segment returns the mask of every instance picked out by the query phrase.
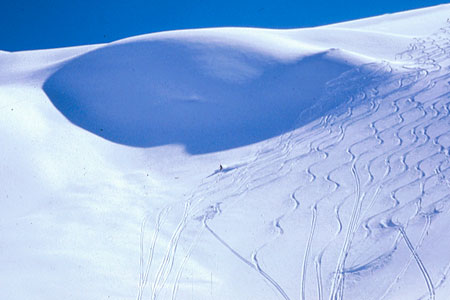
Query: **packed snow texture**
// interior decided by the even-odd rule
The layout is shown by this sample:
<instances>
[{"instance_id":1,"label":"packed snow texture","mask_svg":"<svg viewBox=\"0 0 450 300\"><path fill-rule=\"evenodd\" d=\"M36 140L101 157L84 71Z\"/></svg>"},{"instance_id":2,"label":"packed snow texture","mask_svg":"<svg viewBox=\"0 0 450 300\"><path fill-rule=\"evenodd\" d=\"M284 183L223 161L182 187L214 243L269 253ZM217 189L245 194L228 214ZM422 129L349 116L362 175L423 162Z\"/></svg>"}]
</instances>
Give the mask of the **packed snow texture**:
<instances>
[{"instance_id":1,"label":"packed snow texture","mask_svg":"<svg viewBox=\"0 0 450 300\"><path fill-rule=\"evenodd\" d=\"M344 299L449 299L450 286L447 280L450 269L450 71L450 4L316 28L290 30L227 28L178 31L146 35L101 45L11 53L0 51L0 194L2 206L0 233L0 299Z\"/></svg>"}]
</instances>

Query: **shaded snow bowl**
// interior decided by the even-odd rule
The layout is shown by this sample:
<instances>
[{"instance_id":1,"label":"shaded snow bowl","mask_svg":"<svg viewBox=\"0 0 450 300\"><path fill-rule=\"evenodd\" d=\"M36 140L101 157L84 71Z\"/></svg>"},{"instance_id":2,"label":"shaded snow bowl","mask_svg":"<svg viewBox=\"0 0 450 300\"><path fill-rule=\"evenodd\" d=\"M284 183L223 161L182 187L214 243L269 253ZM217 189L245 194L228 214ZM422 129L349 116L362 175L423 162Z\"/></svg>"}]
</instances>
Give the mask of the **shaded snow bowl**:
<instances>
[{"instance_id":1,"label":"shaded snow bowl","mask_svg":"<svg viewBox=\"0 0 450 300\"><path fill-rule=\"evenodd\" d=\"M353 67L350 63L333 56L331 51L287 61L282 61L260 52L245 50L230 45L162 39L130 42L112 45L92 51L66 63L44 83L44 90L56 108L75 124L112 142L138 147L151 147L169 144L183 144L189 153L198 154L220 151L255 143L281 134L322 116L346 99L328 101L322 95L328 82Z\"/></svg>"}]
</instances>

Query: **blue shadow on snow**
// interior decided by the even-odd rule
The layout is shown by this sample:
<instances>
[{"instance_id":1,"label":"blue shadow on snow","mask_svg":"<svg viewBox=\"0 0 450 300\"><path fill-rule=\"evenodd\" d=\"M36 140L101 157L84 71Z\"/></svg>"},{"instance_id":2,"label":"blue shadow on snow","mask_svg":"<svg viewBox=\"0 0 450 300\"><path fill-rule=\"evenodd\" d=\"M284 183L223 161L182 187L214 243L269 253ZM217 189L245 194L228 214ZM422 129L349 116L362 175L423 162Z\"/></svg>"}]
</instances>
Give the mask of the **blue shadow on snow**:
<instances>
[{"instance_id":1,"label":"blue shadow on snow","mask_svg":"<svg viewBox=\"0 0 450 300\"><path fill-rule=\"evenodd\" d=\"M279 60L264 54L248 50L244 51L222 44L215 45L173 40L149 40L110 45L85 54L66 63L44 83L44 90L56 108L75 124L112 142L137 147L151 147L169 144L183 144L189 153L198 154L220 151L255 143L281 134L293 129L294 125L301 126L323 115L338 105L341 101L323 101L322 96L328 82L354 66L341 59L337 59L327 52L288 62ZM298 115L313 106L318 107L298 121Z\"/></svg>"}]
</instances>

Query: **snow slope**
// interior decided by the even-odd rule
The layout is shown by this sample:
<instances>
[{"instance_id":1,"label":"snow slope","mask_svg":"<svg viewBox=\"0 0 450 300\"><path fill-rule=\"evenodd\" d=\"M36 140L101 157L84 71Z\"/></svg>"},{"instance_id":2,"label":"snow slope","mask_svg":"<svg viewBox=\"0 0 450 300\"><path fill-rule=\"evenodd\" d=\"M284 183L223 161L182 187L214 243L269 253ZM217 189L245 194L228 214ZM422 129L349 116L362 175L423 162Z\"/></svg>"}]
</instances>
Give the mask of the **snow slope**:
<instances>
[{"instance_id":1,"label":"snow slope","mask_svg":"<svg viewBox=\"0 0 450 300\"><path fill-rule=\"evenodd\" d=\"M449 236L450 165L449 94L450 4L435 7L309 29L283 30L224 28L166 32L129 38L109 44L47 50L0 53L0 193L2 207L0 233L0 299L448 299L450 288L446 279L450 269Z\"/></svg>"}]
</instances>

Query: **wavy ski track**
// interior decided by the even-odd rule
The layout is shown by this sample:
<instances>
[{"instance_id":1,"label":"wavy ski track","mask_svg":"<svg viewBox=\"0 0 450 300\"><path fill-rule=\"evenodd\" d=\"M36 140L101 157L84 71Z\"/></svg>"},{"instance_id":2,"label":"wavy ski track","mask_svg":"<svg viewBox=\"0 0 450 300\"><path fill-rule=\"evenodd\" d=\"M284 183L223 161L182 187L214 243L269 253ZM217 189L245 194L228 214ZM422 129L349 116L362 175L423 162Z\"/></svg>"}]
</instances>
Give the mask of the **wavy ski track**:
<instances>
[{"instance_id":1,"label":"wavy ski track","mask_svg":"<svg viewBox=\"0 0 450 300\"><path fill-rule=\"evenodd\" d=\"M372 244L376 232L398 230L393 246L378 253L378 257L385 257L395 252L402 239L410 251L411 257L393 279L392 284L379 287L378 297L389 299L391 291L400 281L413 260L418 265L423 283L428 290L428 299L434 299L436 289L442 287L450 268L442 275L430 273L420 251L426 246L426 238L436 215L448 215L450 198L450 156L446 139L450 132L450 100L449 83L450 45L449 28L442 28L437 34L416 42L406 51L398 55L398 59L405 61L402 72L394 71L388 63L367 65L348 72L328 84L326 97L347 99L346 103L334 112L317 121L264 143L254 156L206 177L185 201L183 217L175 229L159 265L152 265L154 250L162 222L157 220L146 261L144 261L144 245L145 223L141 232L141 267L138 300L142 299L147 282L152 281L151 297L156 300L164 288L171 288L172 299L176 299L183 269L195 248L197 237L204 232L209 233L236 257L276 290L281 299L344 299L347 291L346 276L355 270L374 268L372 259L354 266L348 265L353 252L362 243ZM253 253L241 253L238 245L229 244L214 227L214 219L227 212L227 207L238 206L243 201L251 201L246 195L283 178L303 178L308 175L309 180L298 181L290 193L289 204L283 199L269 199L280 202L280 214L271 221L274 234L263 241L255 241ZM265 247L276 247L275 241L280 238L288 239L297 235L307 236L305 245L297 245L304 254L291 263L298 264L298 277L288 279L298 282L298 290L287 289L286 277L262 266L261 257L268 261L276 261L281 258L264 256ZM185 252L176 251L187 224L198 224L198 233ZM301 212L311 215L309 233L283 227L285 221L294 222ZM418 219L426 219L425 226L418 241L414 242L406 235L408 225ZM325 242L322 228L333 217L335 221L334 235ZM319 186L326 182L330 189L317 189L314 198L304 194L311 186ZM324 259L335 259L335 269L321 265ZM333 215L325 215L321 207L332 206ZM171 287L167 286L171 274L174 279ZM315 269L307 268L313 262ZM443 181L448 189L442 190Z\"/></svg>"},{"instance_id":2,"label":"wavy ski track","mask_svg":"<svg viewBox=\"0 0 450 300\"><path fill-rule=\"evenodd\" d=\"M417 119L412 121L405 125L402 125L402 129L412 125L416 125L410 132L417 137L415 137L412 143L408 144L400 137L400 130L394 133L395 138L399 141L396 146L399 150L394 152L391 150L379 156L381 157L389 153L388 159L386 159L386 171L378 185L376 195L378 192L380 187L384 188L389 183L397 181L401 174L407 172L410 168L406 163L406 157L412 152L429 145L430 136L427 133L427 127L432 125L424 126L422 131L426 138L420 146L414 146L418 139L416 132L418 127L429 124L432 119L435 123L439 113L436 108L438 101L442 102L447 101L448 97L438 97L440 100L433 103L430 108L434 113L432 117L425 121L418 124L418 120L421 120L427 117L427 112L423 111L423 106L427 104L426 102L421 102L420 105L415 105L415 109L420 110L421 114ZM391 197L394 202L393 208L389 210L398 209L399 202L395 195L397 191L406 186L413 184L418 181L425 181L430 178L425 178L424 172L421 169L422 162L435 155L435 153L422 159L417 162L414 168L419 174L418 178L399 187L391 192ZM343 278L345 274L339 274L343 267L338 267L335 275L335 279L338 283L334 282L330 299L339 299L343 297L342 287L343 289ZM395 155L397 154L403 166L401 173L394 177L391 176L391 170L390 161ZM394 100L393 105L396 107L394 113L398 115L398 124L404 124L405 120L404 116L408 111L402 111L396 102ZM427 85L429 86L410 95L409 97L410 102L414 102L414 98L430 89L431 84ZM381 134L379 130L375 127L375 122L370 126L374 131L376 138L381 145L384 141L380 138ZM434 297L433 285L429 276L424 276L430 291L430 298ZM374 174L370 173L371 165L378 157L369 161L367 169L369 173L369 184L374 181ZM422 188L421 194L417 197L419 201L424 193ZM420 263L422 272L426 270L422 263ZM437 59L427 59L428 62L432 61L436 63ZM442 69L433 65L435 71ZM372 200L368 208L369 210L374 200ZM449 127L443 124L443 128L447 129ZM400 86L404 86L404 81L402 81ZM389 115L388 115L379 120L390 117ZM417 210L416 214L410 218L417 215L420 210ZM417 261L420 262L420 259L417 254ZM356 198L355 204L358 203L358 198ZM383 212L379 215L382 215L387 212ZM422 54L426 52L422 49ZM354 213L352 215L351 221L353 219ZM352 226L348 226L350 231ZM442 152L442 146L439 151ZM445 116L449 116L447 112ZM412 247L409 242L410 249ZM415 46L414 51L417 49ZM368 228L366 224L365 228ZM427 76L429 75L427 71Z\"/></svg>"}]
</instances>

